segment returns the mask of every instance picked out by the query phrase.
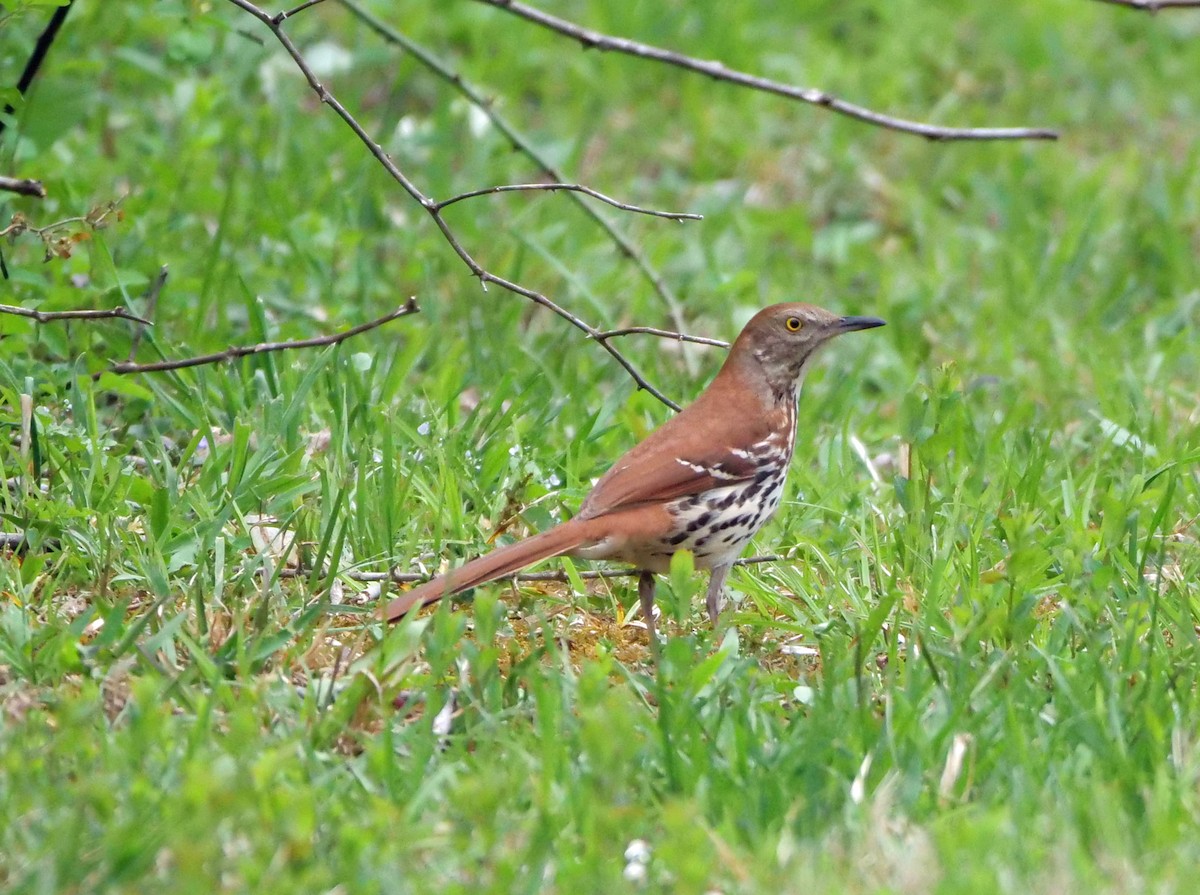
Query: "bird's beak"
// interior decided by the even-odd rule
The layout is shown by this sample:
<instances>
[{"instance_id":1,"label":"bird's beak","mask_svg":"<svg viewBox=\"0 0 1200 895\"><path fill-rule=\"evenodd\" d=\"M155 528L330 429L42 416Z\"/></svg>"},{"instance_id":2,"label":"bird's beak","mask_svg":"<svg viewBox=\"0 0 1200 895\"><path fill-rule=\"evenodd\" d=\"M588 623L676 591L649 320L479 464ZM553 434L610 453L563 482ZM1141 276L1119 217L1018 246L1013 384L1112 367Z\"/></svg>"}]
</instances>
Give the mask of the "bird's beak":
<instances>
[{"instance_id":1,"label":"bird's beak","mask_svg":"<svg viewBox=\"0 0 1200 895\"><path fill-rule=\"evenodd\" d=\"M884 320L875 317L863 316L844 316L839 319L835 325L835 329L838 334L880 327L886 325Z\"/></svg>"}]
</instances>

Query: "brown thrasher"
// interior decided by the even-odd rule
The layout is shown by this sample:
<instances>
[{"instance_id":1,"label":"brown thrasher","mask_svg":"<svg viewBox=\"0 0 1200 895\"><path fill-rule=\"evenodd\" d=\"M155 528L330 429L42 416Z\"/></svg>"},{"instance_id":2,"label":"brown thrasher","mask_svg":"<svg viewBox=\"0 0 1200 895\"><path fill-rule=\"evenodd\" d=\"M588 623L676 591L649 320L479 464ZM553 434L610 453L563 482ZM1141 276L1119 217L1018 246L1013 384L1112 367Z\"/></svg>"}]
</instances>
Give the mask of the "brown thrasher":
<instances>
[{"instance_id":1,"label":"brown thrasher","mask_svg":"<svg viewBox=\"0 0 1200 895\"><path fill-rule=\"evenodd\" d=\"M839 316L808 304L786 303L767 307L751 319L734 343L722 368L700 397L625 454L593 487L576 517L549 530L492 551L391 600L384 613L387 621L397 621L412 609L517 572L541 560L561 555L626 562L640 570L638 589L644 619L654 643L654 573L667 571L675 551L691 550L697 567L712 569L706 602L709 615L715 625L726 578L735 559L779 504L795 440L797 396L809 362L820 347L840 334L885 325L876 317Z\"/></svg>"}]
</instances>

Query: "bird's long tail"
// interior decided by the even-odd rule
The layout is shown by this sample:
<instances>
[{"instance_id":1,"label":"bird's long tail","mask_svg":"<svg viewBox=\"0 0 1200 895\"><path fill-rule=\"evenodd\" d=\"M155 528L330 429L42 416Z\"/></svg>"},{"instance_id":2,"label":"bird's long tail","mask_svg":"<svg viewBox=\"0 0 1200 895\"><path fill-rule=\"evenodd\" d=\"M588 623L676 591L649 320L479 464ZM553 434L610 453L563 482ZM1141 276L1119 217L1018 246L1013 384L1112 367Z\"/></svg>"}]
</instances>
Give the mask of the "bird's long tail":
<instances>
[{"instance_id":1,"label":"bird's long tail","mask_svg":"<svg viewBox=\"0 0 1200 895\"><path fill-rule=\"evenodd\" d=\"M458 568L407 591L389 603L383 614L388 622L398 621L414 607L424 606L443 598L517 572L541 560L565 554L593 539L586 521L575 519L516 543L505 546L470 561Z\"/></svg>"}]
</instances>

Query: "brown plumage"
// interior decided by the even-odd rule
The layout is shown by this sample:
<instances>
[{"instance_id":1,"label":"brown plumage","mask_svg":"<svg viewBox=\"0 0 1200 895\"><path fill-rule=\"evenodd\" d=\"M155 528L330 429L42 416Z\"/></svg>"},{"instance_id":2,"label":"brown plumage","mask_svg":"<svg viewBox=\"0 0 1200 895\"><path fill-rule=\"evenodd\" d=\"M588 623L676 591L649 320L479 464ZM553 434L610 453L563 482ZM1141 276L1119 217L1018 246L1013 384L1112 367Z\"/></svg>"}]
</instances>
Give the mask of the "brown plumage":
<instances>
[{"instance_id":1,"label":"brown plumage","mask_svg":"<svg viewBox=\"0 0 1200 895\"><path fill-rule=\"evenodd\" d=\"M841 333L881 326L884 321L868 317L841 317L807 304L789 303L770 306L751 319L735 342L721 370L699 398L629 451L593 486L576 517L549 530L491 552L397 597L383 611L387 621L396 621L414 608L512 574L542 560L561 555L626 562L640 570L639 593L645 620L653 636L654 573L668 570L674 552L691 549L697 567L712 569L707 598L708 613L715 624L725 579L733 561L778 505L794 443L796 398L809 362L820 347Z\"/></svg>"}]
</instances>

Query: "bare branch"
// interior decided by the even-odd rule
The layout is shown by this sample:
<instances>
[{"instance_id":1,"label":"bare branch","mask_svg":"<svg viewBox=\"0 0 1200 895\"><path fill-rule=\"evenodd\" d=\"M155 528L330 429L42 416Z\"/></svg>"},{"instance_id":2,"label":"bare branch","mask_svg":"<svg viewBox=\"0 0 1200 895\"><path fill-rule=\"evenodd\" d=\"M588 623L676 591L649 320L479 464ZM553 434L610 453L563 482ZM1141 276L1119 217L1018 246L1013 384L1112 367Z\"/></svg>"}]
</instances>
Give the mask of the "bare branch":
<instances>
[{"instance_id":1,"label":"bare branch","mask_svg":"<svg viewBox=\"0 0 1200 895\"><path fill-rule=\"evenodd\" d=\"M46 26L41 33L16 85L19 93L24 96L27 92L43 63L75 0L68 0L64 4L57 7L51 15ZM8 116L14 112L14 106L6 103L3 112ZM0 135L4 132L7 122L0 117Z\"/></svg>"},{"instance_id":2,"label":"bare branch","mask_svg":"<svg viewBox=\"0 0 1200 895\"><path fill-rule=\"evenodd\" d=\"M523 296L536 303L545 305L583 331L589 337L594 338L598 331L567 310L556 305L542 294L509 280L494 275L480 267L472 260L468 265L474 265L476 275L485 289L488 282L494 283L509 291ZM639 388L646 391L675 411L681 410L680 406L652 385L623 354L607 341L598 341L602 348L610 354L635 382ZM439 217L436 219L445 236L462 256L466 254L461 249L453 235Z\"/></svg>"},{"instance_id":3,"label":"bare branch","mask_svg":"<svg viewBox=\"0 0 1200 895\"><path fill-rule=\"evenodd\" d=\"M579 184L555 182L555 183L510 184L479 189L460 194L436 203L435 209L440 211L449 206L463 200L492 194L522 191L567 191L580 193L597 199L623 211L676 220L704 220L701 214L658 211L623 203L588 187Z\"/></svg>"},{"instance_id":4,"label":"bare branch","mask_svg":"<svg viewBox=\"0 0 1200 895\"><path fill-rule=\"evenodd\" d=\"M280 25L287 19L309 8L324 2L324 0L307 0L292 9L275 14L270 20L276 25Z\"/></svg>"},{"instance_id":5,"label":"bare branch","mask_svg":"<svg viewBox=\"0 0 1200 895\"><path fill-rule=\"evenodd\" d=\"M1096 0L1100 2L1136 10L1154 13L1166 9L1200 8L1200 0Z\"/></svg>"},{"instance_id":6,"label":"bare branch","mask_svg":"<svg viewBox=\"0 0 1200 895\"><path fill-rule=\"evenodd\" d=\"M679 341L724 348L729 348L731 343L719 339L690 335L685 333L644 326L634 326L602 332L593 336L596 340L601 341L616 337L634 334L646 334Z\"/></svg>"},{"instance_id":7,"label":"bare branch","mask_svg":"<svg viewBox=\"0 0 1200 895\"><path fill-rule=\"evenodd\" d=\"M92 208L86 215L67 218L39 227L33 226L21 212L14 213L9 224L0 231L0 237L14 241L25 233L32 233L42 241L45 252L44 260L48 262L55 257L65 258L70 257L77 242L87 237L87 231L99 231L109 226L109 217L114 216L121 221L120 203L122 199L117 199ZM59 231L74 226L81 228L76 234L58 235Z\"/></svg>"},{"instance_id":8,"label":"bare branch","mask_svg":"<svg viewBox=\"0 0 1200 895\"><path fill-rule=\"evenodd\" d=\"M96 319L115 318L131 320L144 325L152 325L151 321L138 316L122 307L110 309L96 309L53 311L43 311L0 303L0 313L8 314L32 319L40 323L63 320L84 319Z\"/></svg>"},{"instance_id":9,"label":"bare branch","mask_svg":"<svg viewBox=\"0 0 1200 895\"><path fill-rule=\"evenodd\" d=\"M410 298L404 305L384 316L352 328L330 335L294 341L263 343L249 346L235 346L221 352L188 358L142 364L125 362L116 364L105 371L121 375L165 371L218 363L256 354L333 345L402 317L419 311L415 298ZM93 378L97 378L103 373L97 373Z\"/></svg>"},{"instance_id":10,"label":"bare branch","mask_svg":"<svg viewBox=\"0 0 1200 895\"><path fill-rule=\"evenodd\" d=\"M462 245L439 211L436 201L422 192L334 95L322 84L287 33L266 13L248 0L227 0L252 15L269 28L291 57L321 101L330 107L358 137L389 174L411 198L420 204L431 217L447 242L484 288L493 283L508 291L526 298L549 309L589 336L594 336L597 330L541 293L492 273L479 264ZM623 354L605 340L600 345L622 366L638 386L674 410L681 408L651 384Z\"/></svg>"},{"instance_id":11,"label":"bare branch","mask_svg":"<svg viewBox=\"0 0 1200 895\"><path fill-rule=\"evenodd\" d=\"M85 226L94 230L103 229L108 226L107 219L115 213L119 214L120 199L92 208L86 215L65 218L40 227L33 226L21 213L14 214L8 226L0 231L0 238L6 237L13 238L27 232L32 233L45 240L52 234L73 225Z\"/></svg>"},{"instance_id":12,"label":"bare branch","mask_svg":"<svg viewBox=\"0 0 1200 895\"><path fill-rule=\"evenodd\" d=\"M427 69L455 89L488 118L492 126L511 143L513 147L541 169L545 176L555 181L568 180L534 144L497 111L495 103L448 65L420 44L389 26L350 0L339 0L343 6L386 41L402 48ZM682 303L636 245L618 229L616 223L578 193L570 193L570 199L607 234L622 254L631 260L664 303L674 325L681 330L685 325Z\"/></svg>"},{"instance_id":13,"label":"bare branch","mask_svg":"<svg viewBox=\"0 0 1200 895\"><path fill-rule=\"evenodd\" d=\"M534 23L580 42L584 48L616 52L664 63L705 75L714 79L827 108L842 115L880 127L921 136L933 141L962 140L1003 140L1026 139L1053 140L1058 138L1057 131L1041 128L961 128L944 127L890 116L850 103L818 89L800 87L752 75L729 68L719 62L703 60L629 39L611 36L554 16L516 0L476 0L481 3L505 10Z\"/></svg>"},{"instance_id":14,"label":"bare branch","mask_svg":"<svg viewBox=\"0 0 1200 895\"><path fill-rule=\"evenodd\" d=\"M39 180L0 176L0 190L38 198L45 198L47 194L44 186Z\"/></svg>"}]
</instances>

